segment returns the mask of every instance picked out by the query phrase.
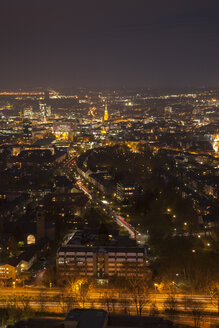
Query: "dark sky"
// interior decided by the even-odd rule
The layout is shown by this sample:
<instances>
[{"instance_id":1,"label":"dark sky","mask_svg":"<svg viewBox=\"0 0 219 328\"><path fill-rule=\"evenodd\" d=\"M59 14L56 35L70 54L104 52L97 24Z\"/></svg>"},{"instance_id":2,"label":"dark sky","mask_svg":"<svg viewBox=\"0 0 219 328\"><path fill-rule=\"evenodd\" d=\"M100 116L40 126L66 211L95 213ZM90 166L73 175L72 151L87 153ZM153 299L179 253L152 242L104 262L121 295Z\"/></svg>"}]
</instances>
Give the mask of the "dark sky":
<instances>
[{"instance_id":1,"label":"dark sky","mask_svg":"<svg viewBox=\"0 0 219 328\"><path fill-rule=\"evenodd\" d=\"M219 0L96 0L0 0L0 88L32 86L37 86L41 85L55 87L71 86L106 87L134 86L160 87L219 86Z\"/></svg>"}]
</instances>

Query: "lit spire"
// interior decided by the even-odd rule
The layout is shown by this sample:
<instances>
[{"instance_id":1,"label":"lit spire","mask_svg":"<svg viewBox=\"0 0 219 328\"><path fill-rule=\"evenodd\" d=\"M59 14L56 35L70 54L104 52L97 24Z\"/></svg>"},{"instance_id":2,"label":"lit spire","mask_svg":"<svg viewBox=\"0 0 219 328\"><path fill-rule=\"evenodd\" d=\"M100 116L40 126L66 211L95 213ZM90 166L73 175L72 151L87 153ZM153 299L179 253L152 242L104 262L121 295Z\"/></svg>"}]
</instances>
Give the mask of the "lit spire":
<instances>
[{"instance_id":1,"label":"lit spire","mask_svg":"<svg viewBox=\"0 0 219 328\"><path fill-rule=\"evenodd\" d=\"M108 114L107 101L106 101L104 115L104 121L108 121Z\"/></svg>"}]
</instances>

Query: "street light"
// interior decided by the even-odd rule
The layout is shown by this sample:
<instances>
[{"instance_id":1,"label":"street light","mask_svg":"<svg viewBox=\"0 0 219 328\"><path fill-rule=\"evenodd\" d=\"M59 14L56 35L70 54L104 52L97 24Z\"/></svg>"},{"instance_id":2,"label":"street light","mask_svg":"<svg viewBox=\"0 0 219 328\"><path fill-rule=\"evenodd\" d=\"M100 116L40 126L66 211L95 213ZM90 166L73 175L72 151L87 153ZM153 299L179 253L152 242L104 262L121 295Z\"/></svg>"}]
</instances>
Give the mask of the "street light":
<instances>
[{"instance_id":1,"label":"street light","mask_svg":"<svg viewBox=\"0 0 219 328\"><path fill-rule=\"evenodd\" d=\"M154 283L155 291L156 293L157 290L158 285L159 287L158 283Z\"/></svg>"}]
</instances>

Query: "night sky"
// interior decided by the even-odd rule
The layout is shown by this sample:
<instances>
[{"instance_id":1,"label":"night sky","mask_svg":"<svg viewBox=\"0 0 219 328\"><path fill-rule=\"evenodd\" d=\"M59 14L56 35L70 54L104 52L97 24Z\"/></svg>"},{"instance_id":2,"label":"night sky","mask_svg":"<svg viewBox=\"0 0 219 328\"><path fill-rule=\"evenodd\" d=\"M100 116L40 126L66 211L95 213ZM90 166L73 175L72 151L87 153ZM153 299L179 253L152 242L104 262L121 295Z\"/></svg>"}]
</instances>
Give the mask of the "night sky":
<instances>
[{"instance_id":1,"label":"night sky","mask_svg":"<svg viewBox=\"0 0 219 328\"><path fill-rule=\"evenodd\" d=\"M64 87L124 87L148 87L157 88L203 86L219 86L219 0L119 0L103 0L99 1L91 0L0 0L0 88L31 87L37 86Z\"/></svg>"}]
</instances>

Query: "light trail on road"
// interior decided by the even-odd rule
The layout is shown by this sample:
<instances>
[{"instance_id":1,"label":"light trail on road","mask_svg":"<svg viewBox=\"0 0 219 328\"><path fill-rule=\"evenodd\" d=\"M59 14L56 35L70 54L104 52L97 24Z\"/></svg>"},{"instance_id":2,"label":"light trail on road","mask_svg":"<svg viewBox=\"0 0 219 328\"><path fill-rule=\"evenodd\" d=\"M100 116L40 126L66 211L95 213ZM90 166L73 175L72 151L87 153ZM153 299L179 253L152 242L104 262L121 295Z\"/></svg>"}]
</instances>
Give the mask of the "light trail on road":
<instances>
[{"instance_id":1,"label":"light trail on road","mask_svg":"<svg viewBox=\"0 0 219 328\"><path fill-rule=\"evenodd\" d=\"M90 192L86 187L81 184L79 180L77 181L76 182L76 183L81 190L87 195L88 195L89 198L92 199L92 196Z\"/></svg>"},{"instance_id":2,"label":"light trail on road","mask_svg":"<svg viewBox=\"0 0 219 328\"><path fill-rule=\"evenodd\" d=\"M42 311L63 314L68 312L69 308L82 307L80 296L74 294L66 296L61 291L55 290L57 291L39 290L37 291L38 295L34 294L35 298L21 300L23 299L19 297L26 296L23 289L20 288L20 296L15 289L10 289L10 296L12 296L12 302L14 301L13 296L15 295L18 297L14 305L21 308L25 307L25 302L36 311ZM192 313L192 309L186 311L183 302L183 296L190 296L193 300L200 301L206 301L203 311L204 319L204 327L211 327L212 323L217 324L219 323L219 317L213 306L209 301L209 297L201 295L187 295L181 294L176 296L177 302L177 311L172 319L175 322L179 322L184 324L188 323L193 324L194 320L194 314ZM89 294L89 298L85 303L85 308L96 308L108 310L108 306L112 312L119 314L124 314L124 300L129 300L127 310L130 315L136 315L136 306L132 297L129 295L118 293L116 298L117 302L104 299L104 293L93 293ZM155 304L159 312L158 316L168 317L165 311L164 303L169 294L156 294L152 293L149 298L150 301L145 303L142 310L142 315L148 316L151 310L151 305ZM7 307L7 297L4 299L0 296L0 307ZM13 295L12 290L17 292ZM8 304L12 304L9 300Z\"/></svg>"},{"instance_id":3,"label":"light trail on road","mask_svg":"<svg viewBox=\"0 0 219 328\"><path fill-rule=\"evenodd\" d=\"M76 160L77 158L77 156L76 156L72 158L66 163L65 164L64 166L69 168Z\"/></svg>"},{"instance_id":4,"label":"light trail on road","mask_svg":"<svg viewBox=\"0 0 219 328\"><path fill-rule=\"evenodd\" d=\"M124 228L129 233L132 238L135 238L141 234L136 230L123 218L119 215L115 213L114 219L116 223ZM79 179L76 183L81 190L91 199L93 198L91 192L83 185L82 184L80 180ZM109 209L110 207L109 205L105 203L105 207L106 205ZM98 203L102 202L100 201L102 200L98 199Z\"/></svg>"},{"instance_id":5,"label":"light trail on road","mask_svg":"<svg viewBox=\"0 0 219 328\"><path fill-rule=\"evenodd\" d=\"M127 230L132 238L136 238L136 237L141 234L131 226L126 220L119 215L117 215L116 218L116 222L126 230Z\"/></svg>"}]
</instances>

